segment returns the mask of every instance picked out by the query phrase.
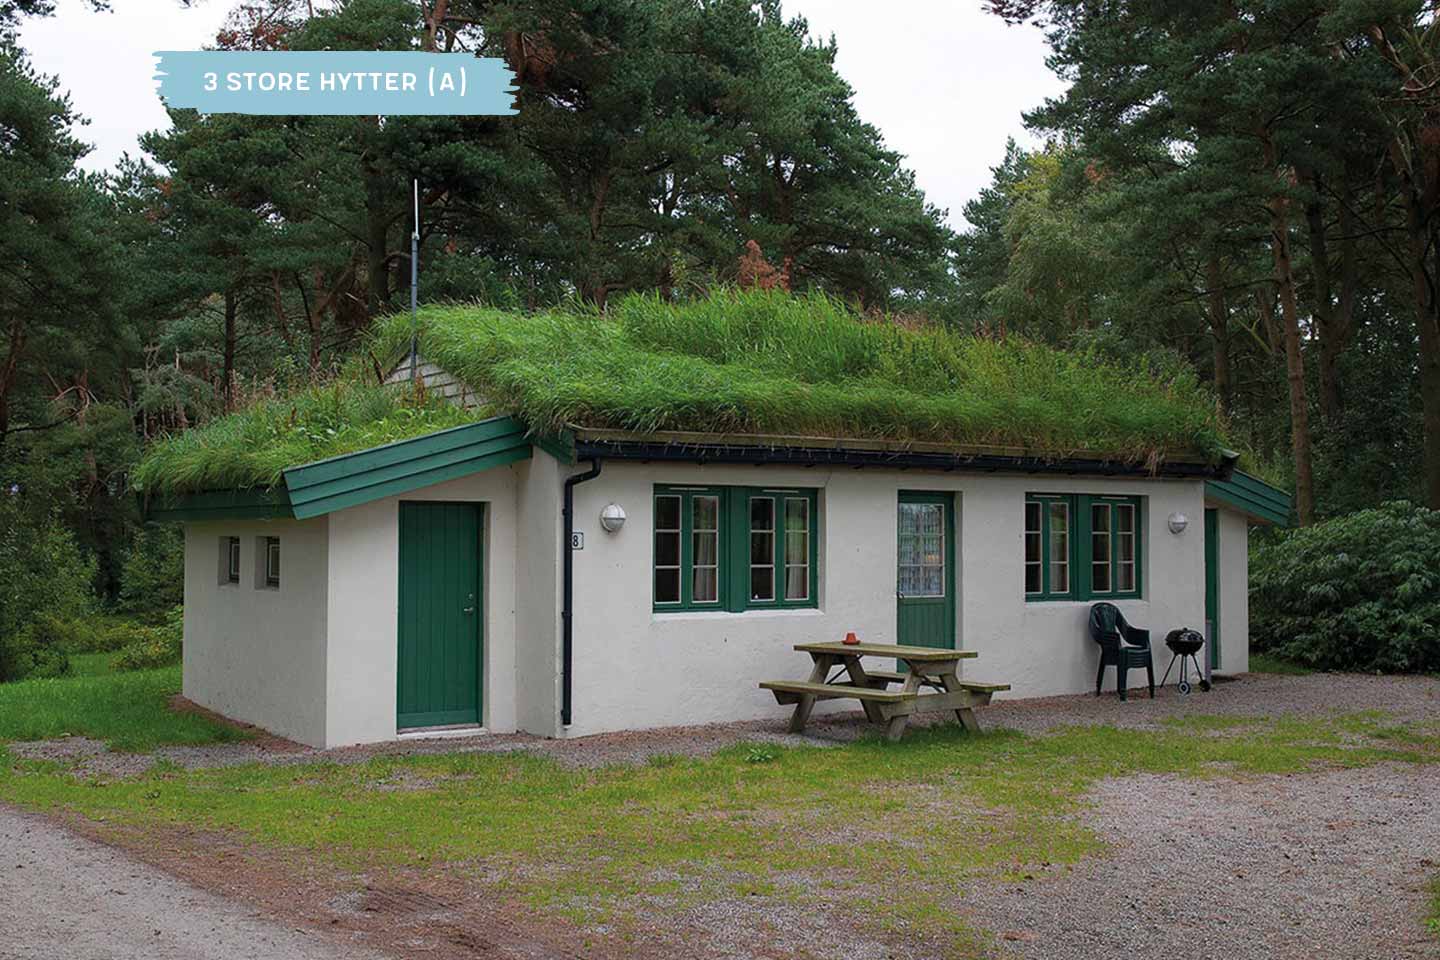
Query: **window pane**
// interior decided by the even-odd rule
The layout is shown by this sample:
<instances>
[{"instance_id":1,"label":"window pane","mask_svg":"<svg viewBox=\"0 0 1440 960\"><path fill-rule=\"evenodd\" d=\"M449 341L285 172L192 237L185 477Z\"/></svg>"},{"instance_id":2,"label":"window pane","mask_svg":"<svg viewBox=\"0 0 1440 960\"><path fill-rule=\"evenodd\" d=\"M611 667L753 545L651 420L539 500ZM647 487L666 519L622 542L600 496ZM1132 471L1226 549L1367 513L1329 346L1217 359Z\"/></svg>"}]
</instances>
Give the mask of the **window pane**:
<instances>
[{"instance_id":1,"label":"window pane","mask_svg":"<svg viewBox=\"0 0 1440 960\"><path fill-rule=\"evenodd\" d=\"M657 603L678 603L680 599L680 571L678 567L672 568L657 568L655 572L655 599Z\"/></svg>"},{"instance_id":2,"label":"window pane","mask_svg":"<svg viewBox=\"0 0 1440 960\"><path fill-rule=\"evenodd\" d=\"M1042 590L1041 581L1041 565L1038 563L1027 563L1025 569L1025 589L1026 593L1038 593Z\"/></svg>"},{"instance_id":3,"label":"window pane","mask_svg":"<svg viewBox=\"0 0 1440 960\"><path fill-rule=\"evenodd\" d=\"M238 537L231 537L229 540L229 563L228 578L234 582L238 582L240 573L240 541Z\"/></svg>"},{"instance_id":4,"label":"window pane","mask_svg":"<svg viewBox=\"0 0 1440 960\"><path fill-rule=\"evenodd\" d=\"M750 599L757 601L768 601L774 599L774 566L760 567L751 567L750 582Z\"/></svg>"},{"instance_id":5,"label":"window pane","mask_svg":"<svg viewBox=\"0 0 1440 960\"><path fill-rule=\"evenodd\" d=\"M1025 535L1025 561L1027 564L1032 563L1039 563L1041 559L1041 536L1039 532L1027 532Z\"/></svg>"},{"instance_id":6,"label":"window pane","mask_svg":"<svg viewBox=\"0 0 1440 960\"><path fill-rule=\"evenodd\" d=\"M800 566L798 567L787 567L786 576L786 600L803 600L809 598L808 583L808 567Z\"/></svg>"},{"instance_id":7,"label":"window pane","mask_svg":"<svg viewBox=\"0 0 1440 960\"><path fill-rule=\"evenodd\" d=\"M809 501L804 499L787 499L785 509L785 523L787 532L794 531L809 531Z\"/></svg>"},{"instance_id":8,"label":"window pane","mask_svg":"<svg viewBox=\"0 0 1440 960\"><path fill-rule=\"evenodd\" d=\"M680 562L680 554L681 536L678 531L673 532L657 531L655 542L655 565L659 567L678 566Z\"/></svg>"},{"instance_id":9,"label":"window pane","mask_svg":"<svg viewBox=\"0 0 1440 960\"><path fill-rule=\"evenodd\" d=\"M714 567L701 567L697 566L694 571L693 584L693 600L698 603L715 602L718 598L718 570Z\"/></svg>"},{"instance_id":10,"label":"window pane","mask_svg":"<svg viewBox=\"0 0 1440 960\"><path fill-rule=\"evenodd\" d=\"M773 566L775 554L774 547L774 534L770 532L751 532L751 555L750 559L752 566Z\"/></svg>"},{"instance_id":11,"label":"window pane","mask_svg":"<svg viewBox=\"0 0 1440 960\"><path fill-rule=\"evenodd\" d=\"M696 566L711 566L718 563L718 534L711 532L697 531L693 535L693 561Z\"/></svg>"},{"instance_id":12,"label":"window pane","mask_svg":"<svg viewBox=\"0 0 1440 960\"><path fill-rule=\"evenodd\" d=\"M774 521L775 503L772 498L757 498L750 499L750 527L752 531L763 530L774 530Z\"/></svg>"},{"instance_id":13,"label":"window pane","mask_svg":"<svg viewBox=\"0 0 1440 960\"><path fill-rule=\"evenodd\" d=\"M657 496L655 503L656 516L655 521L655 529L660 530L679 530L681 513L680 496Z\"/></svg>"},{"instance_id":14,"label":"window pane","mask_svg":"<svg viewBox=\"0 0 1440 960\"><path fill-rule=\"evenodd\" d=\"M693 525L695 530L718 530L718 498L713 496L698 496L693 499Z\"/></svg>"},{"instance_id":15,"label":"window pane","mask_svg":"<svg viewBox=\"0 0 1440 960\"><path fill-rule=\"evenodd\" d=\"M1027 502L1025 506L1025 532L1039 534L1041 527L1041 504L1037 502Z\"/></svg>"},{"instance_id":16,"label":"window pane","mask_svg":"<svg viewBox=\"0 0 1440 960\"><path fill-rule=\"evenodd\" d=\"M808 533L786 533L786 540L785 561L787 565L803 564L808 563Z\"/></svg>"}]
</instances>

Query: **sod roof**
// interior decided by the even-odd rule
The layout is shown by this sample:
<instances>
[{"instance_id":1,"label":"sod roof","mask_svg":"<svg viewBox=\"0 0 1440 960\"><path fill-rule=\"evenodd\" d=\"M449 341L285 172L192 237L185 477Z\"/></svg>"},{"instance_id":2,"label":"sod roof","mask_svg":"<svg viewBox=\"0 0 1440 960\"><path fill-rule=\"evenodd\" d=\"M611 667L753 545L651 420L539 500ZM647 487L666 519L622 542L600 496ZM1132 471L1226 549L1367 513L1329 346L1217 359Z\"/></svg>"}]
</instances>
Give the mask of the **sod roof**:
<instances>
[{"instance_id":1,"label":"sod roof","mask_svg":"<svg viewBox=\"0 0 1440 960\"><path fill-rule=\"evenodd\" d=\"M1218 463L1226 446L1213 401L1191 373L1159 377L1140 360L1124 363L1020 340L990 340L936 328L915 329L860 317L828 298L729 291L678 306L641 294L614 301L604 314L574 307L527 314L470 306L435 306L420 311L421 354L487 398L485 410L465 412L436 401L354 384L321 388L251 408L156 444L136 472L137 485L150 491L175 492L274 485L283 468L507 412L541 435L579 426L648 434L667 431L829 437L1016 449L1049 459L1086 455L1153 464L1176 458ZM409 317L400 314L379 323L375 354L398 363L409 346Z\"/></svg>"}]
</instances>

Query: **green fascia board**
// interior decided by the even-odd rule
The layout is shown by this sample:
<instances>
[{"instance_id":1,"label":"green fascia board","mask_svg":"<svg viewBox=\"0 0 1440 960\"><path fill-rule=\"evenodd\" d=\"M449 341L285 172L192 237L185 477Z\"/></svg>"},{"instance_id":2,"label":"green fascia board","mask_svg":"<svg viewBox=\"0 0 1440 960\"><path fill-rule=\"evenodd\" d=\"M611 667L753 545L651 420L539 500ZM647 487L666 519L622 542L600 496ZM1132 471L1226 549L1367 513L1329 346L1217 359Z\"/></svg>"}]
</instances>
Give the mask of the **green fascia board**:
<instances>
[{"instance_id":1,"label":"green fascia board","mask_svg":"<svg viewBox=\"0 0 1440 960\"><path fill-rule=\"evenodd\" d=\"M1205 483L1205 494L1207 499L1232 508L1261 523L1286 526L1290 524L1293 508L1292 497L1286 492L1242 471L1235 470L1229 480L1212 480Z\"/></svg>"},{"instance_id":2,"label":"green fascia board","mask_svg":"<svg viewBox=\"0 0 1440 960\"><path fill-rule=\"evenodd\" d=\"M574 431L566 430L553 434L537 434L532 438L534 445L549 454L561 463L567 465L572 465L576 462L575 443Z\"/></svg>"},{"instance_id":3,"label":"green fascia board","mask_svg":"<svg viewBox=\"0 0 1440 960\"><path fill-rule=\"evenodd\" d=\"M293 516L288 489L262 489L215 491L180 495L143 503L142 510L146 519L161 522L200 522L208 520L253 519L287 519Z\"/></svg>"},{"instance_id":4,"label":"green fascia board","mask_svg":"<svg viewBox=\"0 0 1440 960\"><path fill-rule=\"evenodd\" d=\"M321 461L286 470L284 475L295 518L306 519L527 459L533 454L522 424L508 417L500 417Z\"/></svg>"}]
</instances>

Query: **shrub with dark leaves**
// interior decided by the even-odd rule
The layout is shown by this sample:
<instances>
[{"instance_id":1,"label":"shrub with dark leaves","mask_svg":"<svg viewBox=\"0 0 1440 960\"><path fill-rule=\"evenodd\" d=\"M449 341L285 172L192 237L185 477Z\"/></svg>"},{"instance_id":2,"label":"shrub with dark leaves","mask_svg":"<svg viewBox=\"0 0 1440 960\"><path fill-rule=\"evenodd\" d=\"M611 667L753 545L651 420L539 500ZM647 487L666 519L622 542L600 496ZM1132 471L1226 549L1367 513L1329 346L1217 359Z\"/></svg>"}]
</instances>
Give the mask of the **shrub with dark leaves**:
<instances>
[{"instance_id":1,"label":"shrub with dark leaves","mask_svg":"<svg viewBox=\"0 0 1440 960\"><path fill-rule=\"evenodd\" d=\"M1440 512L1403 502L1391 502L1296 530L1254 552L1251 562L1251 641L1254 648L1318 669L1391 672L1440 672Z\"/></svg>"}]
</instances>

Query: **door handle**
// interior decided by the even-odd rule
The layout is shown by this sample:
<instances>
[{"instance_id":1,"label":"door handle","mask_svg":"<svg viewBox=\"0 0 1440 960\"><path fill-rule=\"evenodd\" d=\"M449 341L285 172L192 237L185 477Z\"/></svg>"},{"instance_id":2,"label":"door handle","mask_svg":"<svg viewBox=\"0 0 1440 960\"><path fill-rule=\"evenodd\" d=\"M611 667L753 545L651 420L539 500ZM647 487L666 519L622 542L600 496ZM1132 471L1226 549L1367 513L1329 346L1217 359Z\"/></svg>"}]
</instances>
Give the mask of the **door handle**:
<instances>
[{"instance_id":1,"label":"door handle","mask_svg":"<svg viewBox=\"0 0 1440 960\"><path fill-rule=\"evenodd\" d=\"M469 614L473 614L475 611L475 607L471 606L468 606L463 608L462 612Z\"/></svg>"}]
</instances>

